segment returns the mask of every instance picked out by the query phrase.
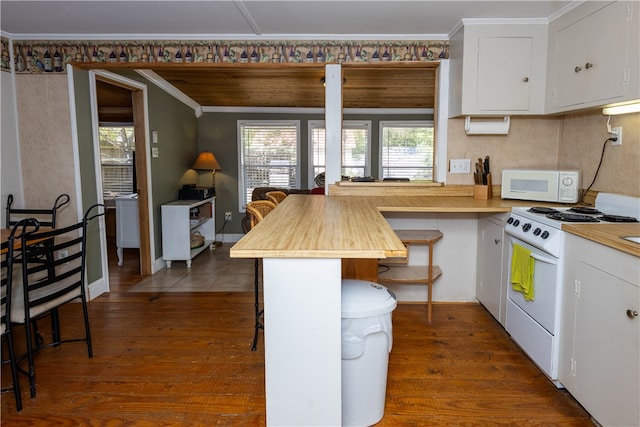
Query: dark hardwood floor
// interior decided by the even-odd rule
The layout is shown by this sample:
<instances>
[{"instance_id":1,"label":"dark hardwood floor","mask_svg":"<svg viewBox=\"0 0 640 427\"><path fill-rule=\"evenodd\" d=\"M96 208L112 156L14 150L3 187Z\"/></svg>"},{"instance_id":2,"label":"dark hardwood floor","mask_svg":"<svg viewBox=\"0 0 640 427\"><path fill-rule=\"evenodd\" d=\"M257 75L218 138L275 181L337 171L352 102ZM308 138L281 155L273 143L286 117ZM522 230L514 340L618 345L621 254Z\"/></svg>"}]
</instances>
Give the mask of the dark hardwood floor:
<instances>
[{"instance_id":1,"label":"dark hardwood floor","mask_svg":"<svg viewBox=\"0 0 640 427\"><path fill-rule=\"evenodd\" d=\"M27 377L21 376L23 411L16 413L13 393L2 394L2 424L9 426L122 426L137 425L260 426L265 424L264 377L264 349L261 335L258 352L249 350L253 334L253 296L252 292L148 293L126 292L127 280L123 275L120 290L97 298L89 303L95 357L88 359L84 343L68 343L41 351L36 356L37 397L29 398ZM378 426L454 426L458 425L593 426L589 415L566 391L556 388L510 339L502 328L480 304L435 304L432 325L426 324L426 305L400 303L393 313L393 349L390 355L385 416ZM63 338L81 335L80 306L72 303L60 310ZM2 369L2 386L8 385L11 378L6 364ZM16 328L18 347L24 349L23 329ZM45 319L39 326L47 339L51 334Z\"/></svg>"}]
</instances>

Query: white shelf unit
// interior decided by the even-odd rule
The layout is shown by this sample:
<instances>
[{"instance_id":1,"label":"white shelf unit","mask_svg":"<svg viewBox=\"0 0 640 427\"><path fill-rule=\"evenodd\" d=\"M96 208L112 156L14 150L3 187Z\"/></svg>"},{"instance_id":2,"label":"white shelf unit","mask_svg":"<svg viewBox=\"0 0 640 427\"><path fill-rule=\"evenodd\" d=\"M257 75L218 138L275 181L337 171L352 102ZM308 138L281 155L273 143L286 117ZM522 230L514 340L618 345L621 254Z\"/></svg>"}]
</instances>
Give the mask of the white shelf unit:
<instances>
[{"instance_id":1,"label":"white shelf unit","mask_svg":"<svg viewBox=\"0 0 640 427\"><path fill-rule=\"evenodd\" d=\"M191 267L192 259L207 248L213 251L215 235L215 197L202 200L178 200L161 206L162 220L162 237L163 259L167 263L167 268L171 268L172 261L186 261L187 268ZM201 233L205 240L203 246L191 250L191 235L197 232Z\"/></svg>"}]
</instances>

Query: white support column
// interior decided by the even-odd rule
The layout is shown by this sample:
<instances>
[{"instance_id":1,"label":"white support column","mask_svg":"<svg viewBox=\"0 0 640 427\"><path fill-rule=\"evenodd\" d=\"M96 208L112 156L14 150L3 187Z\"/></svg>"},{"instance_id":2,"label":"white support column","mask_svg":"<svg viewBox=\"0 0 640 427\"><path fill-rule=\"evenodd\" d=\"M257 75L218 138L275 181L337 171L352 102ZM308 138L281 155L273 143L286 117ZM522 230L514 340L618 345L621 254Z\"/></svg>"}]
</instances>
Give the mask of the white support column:
<instances>
[{"instance_id":1,"label":"white support column","mask_svg":"<svg viewBox=\"0 0 640 427\"><path fill-rule=\"evenodd\" d=\"M326 151L325 194L329 194L329 185L341 180L341 150L342 128L342 78L341 65L337 64L328 64L325 68L325 121Z\"/></svg>"},{"instance_id":2,"label":"white support column","mask_svg":"<svg viewBox=\"0 0 640 427\"><path fill-rule=\"evenodd\" d=\"M266 408L268 426L340 426L342 421L341 356L341 259L318 259L264 258L264 317Z\"/></svg>"}]
</instances>

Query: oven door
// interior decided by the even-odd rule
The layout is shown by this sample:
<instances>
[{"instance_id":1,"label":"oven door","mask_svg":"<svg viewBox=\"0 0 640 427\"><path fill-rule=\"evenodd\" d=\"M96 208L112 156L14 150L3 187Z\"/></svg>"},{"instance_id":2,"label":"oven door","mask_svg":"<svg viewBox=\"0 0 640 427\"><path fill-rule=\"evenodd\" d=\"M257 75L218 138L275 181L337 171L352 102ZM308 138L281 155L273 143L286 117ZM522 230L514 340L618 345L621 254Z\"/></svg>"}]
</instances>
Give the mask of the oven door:
<instances>
[{"instance_id":1,"label":"oven door","mask_svg":"<svg viewBox=\"0 0 640 427\"><path fill-rule=\"evenodd\" d=\"M558 295L558 259L512 236L509 237L508 280L508 298L550 333L555 335L556 306ZM511 284L511 261L513 254L513 245L515 242L531 251L531 256L534 260L534 299L531 301L527 301L522 293L514 290Z\"/></svg>"}]
</instances>

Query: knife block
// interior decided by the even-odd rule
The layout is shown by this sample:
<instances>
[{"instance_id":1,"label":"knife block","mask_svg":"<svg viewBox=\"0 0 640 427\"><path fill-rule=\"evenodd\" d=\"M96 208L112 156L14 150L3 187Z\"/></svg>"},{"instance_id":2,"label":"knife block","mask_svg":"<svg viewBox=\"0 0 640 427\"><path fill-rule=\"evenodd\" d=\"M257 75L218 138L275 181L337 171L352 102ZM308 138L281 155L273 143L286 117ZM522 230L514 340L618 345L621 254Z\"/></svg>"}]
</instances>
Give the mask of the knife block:
<instances>
[{"instance_id":1,"label":"knife block","mask_svg":"<svg viewBox=\"0 0 640 427\"><path fill-rule=\"evenodd\" d=\"M474 199L487 200L492 198L492 181L491 172L487 176L487 185L474 185L474 196L473 194Z\"/></svg>"}]
</instances>

